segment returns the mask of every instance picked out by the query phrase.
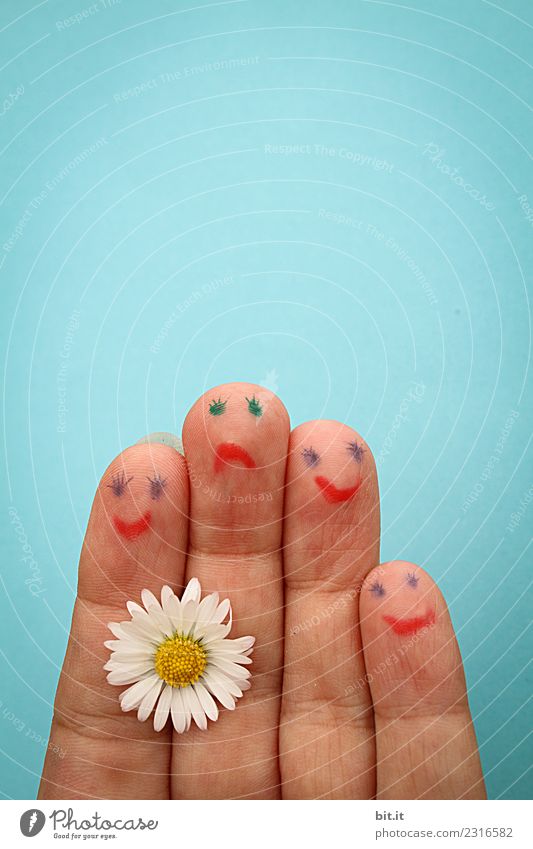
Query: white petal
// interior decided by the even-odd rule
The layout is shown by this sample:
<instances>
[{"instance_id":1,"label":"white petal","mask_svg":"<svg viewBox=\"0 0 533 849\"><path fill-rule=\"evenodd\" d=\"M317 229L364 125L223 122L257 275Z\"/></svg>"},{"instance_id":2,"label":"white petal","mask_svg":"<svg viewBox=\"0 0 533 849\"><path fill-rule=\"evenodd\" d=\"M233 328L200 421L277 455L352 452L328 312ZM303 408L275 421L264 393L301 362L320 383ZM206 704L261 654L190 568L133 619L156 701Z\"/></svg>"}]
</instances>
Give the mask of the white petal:
<instances>
[{"instance_id":1,"label":"white petal","mask_svg":"<svg viewBox=\"0 0 533 849\"><path fill-rule=\"evenodd\" d=\"M202 677L202 681L208 689L220 702L223 706L230 710L235 709L235 702L233 698L222 683L211 673L207 673Z\"/></svg>"},{"instance_id":2,"label":"white petal","mask_svg":"<svg viewBox=\"0 0 533 849\"><path fill-rule=\"evenodd\" d=\"M216 641L222 641L228 632L226 625L214 624L216 625L206 625L201 627L198 631L196 638L201 639L202 645L208 645Z\"/></svg>"},{"instance_id":3,"label":"white petal","mask_svg":"<svg viewBox=\"0 0 533 849\"><path fill-rule=\"evenodd\" d=\"M138 660L146 660L154 658L154 647L148 644L144 645L133 645L132 643L131 647L121 646L121 648L111 653L110 661L114 663L132 662Z\"/></svg>"},{"instance_id":4,"label":"white petal","mask_svg":"<svg viewBox=\"0 0 533 849\"><path fill-rule=\"evenodd\" d=\"M218 606L219 598L218 593L214 593L205 597L199 604L197 620L202 622L209 623L211 622L216 610Z\"/></svg>"},{"instance_id":5,"label":"white petal","mask_svg":"<svg viewBox=\"0 0 533 849\"><path fill-rule=\"evenodd\" d=\"M161 618L166 619L163 613L158 615L155 611L148 613L140 609L142 612L136 611L132 614L132 621L136 626L140 625L144 631L159 636L161 633L161 629L160 622Z\"/></svg>"},{"instance_id":6,"label":"white petal","mask_svg":"<svg viewBox=\"0 0 533 849\"><path fill-rule=\"evenodd\" d=\"M209 660L216 658L226 662L231 662L244 665L249 665L253 663L252 658L237 652L225 651L218 650L214 651L210 648L209 653Z\"/></svg>"},{"instance_id":7,"label":"white petal","mask_svg":"<svg viewBox=\"0 0 533 849\"><path fill-rule=\"evenodd\" d=\"M250 677L251 673L248 669L244 668L238 664L217 658L213 658L209 657L209 669L212 665L216 668L228 676L238 681L246 679Z\"/></svg>"},{"instance_id":8,"label":"white petal","mask_svg":"<svg viewBox=\"0 0 533 849\"><path fill-rule=\"evenodd\" d=\"M200 601L201 593L201 587L200 583L197 578L192 578L189 582L181 598L182 605L191 600L192 600L198 603Z\"/></svg>"},{"instance_id":9,"label":"white petal","mask_svg":"<svg viewBox=\"0 0 533 849\"><path fill-rule=\"evenodd\" d=\"M227 693L236 698L240 698L242 695L242 689L241 685L248 683L245 681L236 681L215 668L213 667L208 670L210 680L222 687ZM205 673L203 677L205 679Z\"/></svg>"},{"instance_id":10,"label":"white petal","mask_svg":"<svg viewBox=\"0 0 533 849\"><path fill-rule=\"evenodd\" d=\"M193 688L189 686L186 688L189 705L190 705L193 718L196 724L200 730L207 730L207 718L204 709L203 709L198 696Z\"/></svg>"},{"instance_id":11,"label":"white petal","mask_svg":"<svg viewBox=\"0 0 533 849\"><path fill-rule=\"evenodd\" d=\"M145 696L153 687L157 680L157 676L153 675L139 681L121 694L120 699L121 709L126 712L134 708L138 707Z\"/></svg>"},{"instance_id":12,"label":"white petal","mask_svg":"<svg viewBox=\"0 0 533 849\"><path fill-rule=\"evenodd\" d=\"M203 682L199 681L193 685L193 686L202 707L209 719L216 721L219 715L219 711L216 703L207 689L202 683Z\"/></svg>"},{"instance_id":13,"label":"white petal","mask_svg":"<svg viewBox=\"0 0 533 849\"><path fill-rule=\"evenodd\" d=\"M108 629L112 632L117 639L129 639L129 637L122 627L123 623L111 622L107 624Z\"/></svg>"},{"instance_id":14,"label":"white petal","mask_svg":"<svg viewBox=\"0 0 533 849\"><path fill-rule=\"evenodd\" d=\"M146 618L143 622L139 616L129 622L123 623L123 628L130 639L141 640L147 640L155 644L161 643L165 636L160 629L155 626L153 622Z\"/></svg>"},{"instance_id":15,"label":"white petal","mask_svg":"<svg viewBox=\"0 0 533 849\"><path fill-rule=\"evenodd\" d=\"M198 606L197 602L193 600L188 600L184 606L182 603L182 624L181 629L184 635L188 635L195 623Z\"/></svg>"},{"instance_id":16,"label":"white petal","mask_svg":"<svg viewBox=\"0 0 533 849\"><path fill-rule=\"evenodd\" d=\"M230 603L229 599L224 599L218 606L212 618L212 623L217 624L221 623L226 617L230 610Z\"/></svg>"},{"instance_id":17,"label":"white petal","mask_svg":"<svg viewBox=\"0 0 533 849\"><path fill-rule=\"evenodd\" d=\"M163 610L165 611L170 599L175 596L175 594L169 585L163 585L161 592L161 605Z\"/></svg>"},{"instance_id":18,"label":"white petal","mask_svg":"<svg viewBox=\"0 0 533 849\"><path fill-rule=\"evenodd\" d=\"M149 674L153 672L153 667L148 667L140 672L134 671L129 667L125 667L124 670L120 669L115 669L109 672L107 676L107 680L110 684L119 685L132 684Z\"/></svg>"},{"instance_id":19,"label":"white petal","mask_svg":"<svg viewBox=\"0 0 533 849\"><path fill-rule=\"evenodd\" d=\"M188 712L186 711L180 687L173 688L171 708L172 722L177 733L183 733L186 729Z\"/></svg>"},{"instance_id":20,"label":"white petal","mask_svg":"<svg viewBox=\"0 0 533 849\"><path fill-rule=\"evenodd\" d=\"M147 589L143 589L141 593L141 598L145 608L147 610L150 608L154 608L158 611L162 610L161 606L158 600L155 596L151 591Z\"/></svg>"},{"instance_id":21,"label":"white petal","mask_svg":"<svg viewBox=\"0 0 533 849\"><path fill-rule=\"evenodd\" d=\"M126 605L129 613L133 617L134 613L139 613L143 616L147 615L146 610L134 601L128 601Z\"/></svg>"},{"instance_id":22,"label":"white petal","mask_svg":"<svg viewBox=\"0 0 533 849\"><path fill-rule=\"evenodd\" d=\"M138 718L140 721L144 721L148 718L152 711L156 702L164 682L162 679L157 676L151 690L146 694L141 703L138 710Z\"/></svg>"},{"instance_id":23,"label":"white petal","mask_svg":"<svg viewBox=\"0 0 533 849\"><path fill-rule=\"evenodd\" d=\"M169 616L161 609L157 610L151 607L150 614L153 623L164 636L172 636L176 632Z\"/></svg>"},{"instance_id":24,"label":"white petal","mask_svg":"<svg viewBox=\"0 0 533 849\"><path fill-rule=\"evenodd\" d=\"M154 718L154 730L158 732L162 730L166 723L168 718L172 697L172 690L173 688L166 684L159 698Z\"/></svg>"},{"instance_id":25,"label":"white petal","mask_svg":"<svg viewBox=\"0 0 533 849\"><path fill-rule=\"evenodd\" d=\"M168 601L165 606L165 613L171 623L173 628L173 632L181 632L182 626L182 605L178 598L174 594Z\"/></svg>"},{"instance_id":26,"label":"white petal","mask_svg":"<svg viewBox=\"0 0 533 849\"><path fill-rule=\"evenodd\" d=\"M238 639L227 640L226 643L242 651L248 651L255 645L256 638L251 636L245 636L247 637L236 638Z\"/></svg>"},{"instance_id":27,"label":"white petal","mask_svg":"<svg viewBox=\"0 0 533 849\"><path fill-rule=\"evenodd\" d=\"M191 725L192 712L188 697L187 692L189 688L185 687L186 688L181 688L181 697L183 702L185 714L186 722L185 730L188 731Z\"/></svg>"}]
</instances>

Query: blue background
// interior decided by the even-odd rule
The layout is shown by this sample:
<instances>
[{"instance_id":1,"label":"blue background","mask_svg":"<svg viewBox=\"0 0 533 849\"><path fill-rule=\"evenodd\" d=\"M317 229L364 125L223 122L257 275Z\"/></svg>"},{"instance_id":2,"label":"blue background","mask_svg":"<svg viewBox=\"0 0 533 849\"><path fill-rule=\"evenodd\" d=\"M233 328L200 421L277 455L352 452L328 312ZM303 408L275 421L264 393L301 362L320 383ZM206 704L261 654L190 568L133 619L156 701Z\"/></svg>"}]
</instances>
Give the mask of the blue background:
<instances>
[{"instance_id":1,"label":"blue background","mask_svg":"<svg viewBox=\"0 0 533 849\"><path fill-rule=\"evenodd\" d=\"M3 0L0 9L0 204L0 255L3 380L2 596L0 676L1 791L8 798L34 797L47 743L51 707L68 634L81 542L97 480L114 454L152 430L180 431L185 412L206 387L228 380L253 380L279 392L295 424L319 416L349 421L367 438L378 460L383 509L383 558L405 557L422 563L443 586L458 633L489 792L494 799L530 796L527 701L530 693L527 597L532 488L527 462L532 398L526 391L531 332L527 286L533 263L531 136L533 5L528 0L375 2L371 0L303 3L255 0L209 3L126 0L104 3Z\"/></svg>"}]
</instances>

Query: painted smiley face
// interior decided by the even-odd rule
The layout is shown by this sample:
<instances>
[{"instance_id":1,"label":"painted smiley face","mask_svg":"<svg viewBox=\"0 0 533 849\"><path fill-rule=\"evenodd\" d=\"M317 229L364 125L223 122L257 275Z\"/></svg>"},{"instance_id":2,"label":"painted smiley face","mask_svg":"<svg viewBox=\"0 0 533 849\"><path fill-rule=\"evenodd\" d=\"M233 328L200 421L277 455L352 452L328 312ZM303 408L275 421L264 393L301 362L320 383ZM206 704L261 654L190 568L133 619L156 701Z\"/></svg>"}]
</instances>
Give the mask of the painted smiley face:
<instances>
[{"instance_id":1,"label":"painted smiley face","mask_svg":"<svg viewBox=\"0 0 533 849\"><path fill-rule=\"evenodd\" d=\"M228 466L241 466L247 469L256 469L256 463L254 459L246 449L234 442L223 442L216 446L215 452L214 471L217 474L221 472ZM264 408L262 403L254 394L251 398L245 397L246 407L247 411L258 420L263 416ZM228 402L228 399L223 400L219 395L218 399L213 398L208 406L208 413L215 418L225 414Z\"/></svg>"},{"instance_id":2,"label":"painted smiley face","mask_svg":"<svg viewBox=\"0 0 533 849\"><path fill-rule=\"evenodd\" d=\"M317 475L314 479L315 484L322 494L325 500L330 504L335 504L345 502L349 500L355 496L361 484L360 478L353 486L342 488L337 487L331 480L322 475ZM314 448L310 446L303 449L302 453L302 457L308 468L314 468L318 466L321 460L320 456ZM362 462L363 456L365 450L360 444L355 441L351 441L346 444L346 449L352 458L359 466Z\"/></svg>"},{"instance_id":3,"label":"painted smiley face","mask_svg":"<svg viewBox=\"0 0 533 849\"><path fill-rule=\"evenodd\" d=\"M143 534L150 528L152 520L152 512L148 508L138 519L131 521L127 521L118 515L113 515L113 524L117 532L128 541L134 541ZM116 498L121 498L126 494L129 482L130 483L134 476L127 478L124 471L113 475L111 483L107 485L112 491ZM162 497L166 483L166 479L163 479L159 474L155 474L154 477L147 477L149 484L149 495L152 500L157 501Z\"/></svg>"}]
</instances>

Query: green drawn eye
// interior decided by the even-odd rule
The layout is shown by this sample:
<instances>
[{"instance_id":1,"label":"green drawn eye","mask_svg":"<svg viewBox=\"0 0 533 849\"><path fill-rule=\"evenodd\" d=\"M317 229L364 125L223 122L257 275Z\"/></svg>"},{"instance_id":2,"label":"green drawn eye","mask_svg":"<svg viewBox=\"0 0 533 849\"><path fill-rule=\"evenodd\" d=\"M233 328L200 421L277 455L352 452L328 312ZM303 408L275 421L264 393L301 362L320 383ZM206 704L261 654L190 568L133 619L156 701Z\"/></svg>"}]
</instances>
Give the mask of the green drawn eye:
<instances>
[{"instance_id":1,"label":"green drawn eye","mask_svg":"<svg viewBox=\"0 0 533 849\"><path fill-rule=\"evenodd\" d=\"M252 399L246 398L248 405L248 409L251 414L257 417L261 417L263 413L263 409L260 403L255 397L255 395L253 395Z\"/></svg>"},{"instance_id":2,"label":"green drawn eye","mask_svg":"<svg viewBox=\"0 0 533 849\"><path fill-rule=\"evenodd\" d=\"M214 416L222 415L225 411L227 400L222 402L220 397L216 402L214 398L209 406L209 413Z\"/></svg>"}]
</instances>

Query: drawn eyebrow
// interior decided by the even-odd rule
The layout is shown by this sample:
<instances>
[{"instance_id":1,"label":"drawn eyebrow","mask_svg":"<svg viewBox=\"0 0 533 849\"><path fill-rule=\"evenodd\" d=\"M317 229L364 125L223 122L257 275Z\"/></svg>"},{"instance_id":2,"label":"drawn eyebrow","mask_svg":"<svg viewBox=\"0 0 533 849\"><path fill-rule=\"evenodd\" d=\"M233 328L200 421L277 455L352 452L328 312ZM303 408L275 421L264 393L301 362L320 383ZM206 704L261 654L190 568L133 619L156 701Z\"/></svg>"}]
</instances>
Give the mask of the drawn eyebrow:
<instances>
[{"instance_id":1,"label":"drawn eyebrow","mask_svg":"<svg viewBox=\"0 0 533 849\"><path fill-rule=\"evenodd\" d=\"M115 496L119 497L123 495L129 482L133 479L133 476L127 478L123 471L113 475L111 484L107 484L108 487L112 489Z\"/></svg>"},{"instance_id":2,"label":"drawn eyebrow","mask_svg":"<svg viewBox=\"0 0 533 849\"><path fill-rule=\"evenodd\" d=\"M209 406L209 413L214 416L218 416L223 414L226 410L227 399L223 402L219 396L218 400L212 399L212 400Z\"/></svg>"},{"instance_id":3,"label":"drawn eyebrow","mask_svg":"<svg viewBox=\"0 0 533 849\"><path fill-rule=\"evenodd\" d=\"M419 579L414 572L410 572L412 573L407 573L406 580L407 584L412 587L414 588L418 587Z\"/></svg>"},{"instance_id":4,"label":"drawn eyebrow","mask_svg":"<svg viewBox=\"0 0 533 849\"><path fill-rule=\"evenodd\" d=\"M163 491L166 485L166 479L163 479L159 474L155 474L154 478L147 477L150 483L150 496L152 500L159 500L163 494Z\"/></svg>"},{"instance_id":5,"label":"drawn eyebrow","mask_svg":"<svg viewBox=\"0 0 533 849\"><path fill-rule=\"evenodd\" d=\"M304 460L308 467L313 467L317 465L320 459L320 458L316 450L311 447L305 447L302 452L302 456Z\"/></svg>"},{"instance_id":6,"label":"drawn eyebrow","mask_svg":"<svg viewBox=\"0 0 533 849\"><path fill-rule=\"evenodd\" d=\"M376 580L370 587L370 592L377 597L382 597L385 595L385 591L384 587L382 583Z\"/></svg>"},{"instance_id":7,"label":"drawn eyebrow","mask_svg":"<svg viewBox=\"0 0 533 849\"><path fill-rule=\"evenodd\" d=\"M359 464L362 462L365 450L360 444L355 441L350 441L352 442L348 442L346 447L348 451L356 462Z\"/></svg>"},{"instance_id":8,"label":"drawn eyebrow","mask_svg":"<svg viewBox=\"0 0 533 849\"><path fill-rule=\"evenodd\" d=\"M263 412L263 408L258 399L256 399L254 394L251 399L245 398L248 404L248 411L253 415L257 417L262 416Z\"/></svg>"}]
</instances>

